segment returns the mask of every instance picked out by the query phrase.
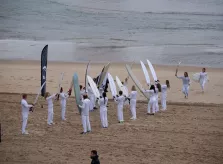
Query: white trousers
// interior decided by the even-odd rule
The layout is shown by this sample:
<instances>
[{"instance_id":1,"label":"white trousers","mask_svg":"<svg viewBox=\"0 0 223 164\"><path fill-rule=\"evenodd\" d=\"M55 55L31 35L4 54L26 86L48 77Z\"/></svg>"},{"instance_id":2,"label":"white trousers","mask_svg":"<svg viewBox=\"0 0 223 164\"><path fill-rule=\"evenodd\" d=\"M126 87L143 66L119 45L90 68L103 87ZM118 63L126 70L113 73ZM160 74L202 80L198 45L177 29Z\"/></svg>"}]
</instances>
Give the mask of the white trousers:
<instances>
[{"instance_id":1,"label":"white trousers","mask_svg":"<svg viewBox=\"0 0 223 164\"><path fill-rule=\"evenodd\" d=\"M22 133L25 133L26 128L28 119L28 113L22 113Z\"/></svg>"},{"instance_id":2,"label":"white trousers","mask_svg":"<svg viewBox=\"0 0 223 164\"><path fill-rule=\"evenodd\" d=\"M148 107L147 112L149 113L153 113L154 115L156 108L156 101L154 100L150 100L148 104Z\"/></svg>"},{"instance_id":3,"label":"white trousers","mask_svg":"<svg viewBox=\"0 0 223 164\"><path fill-rule=\"evenodd\" d=\"M200 84L202 91L204 91L204 87L206 82L205 80L201 80L200 83Z\"/></svg>"},{"instance_id":4,"label":"white trousers","mask_svg":"<svg viewBox=\"0 0 223 164\"><path fill-rule=\"evenodd\" d=\"M67 105L63 105L62 107L61 105L61 116L62 120L65 120L66 106Z\"/></svg>"},{"instance_id":5,"label":"white trousers","mask_svg":"<svg viewBox=\"0 0 223 164\"><path fill-rule=\"evenodd\" d=\"M81 116L82 120L83 129L84 131L82 132L86 133L87 131L91 131L91 127L90 123L89 116L85 116L83 115Z\"/></svg>"},{"instance_id":6,"label":"white trousers","mask_svg":"<svg viewBox=\"0 0 223 164\"><path fill-rule=\"evenodd\" d=\"M186 97L188 97L189 91L189 85L183 85L182 90L182 91Z\"/></svg>"},{"instance_id":7,"label":"white trousers","mask_svg":"<svg viewBox=\"0 0 223 164\"><path fill-rule=\"evenodd\" d=\"M100 115L101 123L102 127L108 127L107 113L107 110L103 109L100 109Z\"/></svg>"},{"instance_id":8,"label":"white trousers","mask_svg":"<svg viewBox=\"0 0 223 164\"><path fill-rule=\"evenodd\" d=\"M162 109L165 110L166 110L166 96L167 98L166 94L164 94L162 93L161 97L161 101Z\"/></svg>"},{"instance_id":9,"label":"white trousers","mask_svg":"<svg viewBox=\"0 0 223 164\"><path fill-rule=\"evenodd\" d=\"M53 107L49 108L48 109L48 117L47 122L48 124L52 124L53 122L53 116L54 112L53 111Z\"/></svg>"},{"instance_id":10,"label":"white trousers","mask_svg":"<svg viewBox=\"0 0 223 164\"><path fill-rule=\"evenodd\" d=\"M155 112L158 112L159 110L158 98L157 97L155 104Z\"/></svg>"},{"instance_id":11,"label":"white trousers","mask_svg":"<svg viewBox=\"0 0 223 164\"><path fill-rule=\"evenodd\" d=\"M131 99L130 102L130 108L133 120L134 119L136 119L136 100L135 99Z\"/></svg>"},{"instance_id":12,"label":"white trousers","mask_svg":"<svg viewBox=\"0 0 223 164\"><path fill-rule=\"evenodd\" d=\"M118 121L124 121L123 114L123 106L119 106L118 104L117 113L118 117Z\"/></svg>"},{"instance_id":13,"label":"white trousers","mask_svg":"<svg viewBox=\"0 0 223 164\"><path fill-rule=\"evenodd\" d=\"M90 95L89 98L91 102L90 109L90 110L94 110L93 109L95 106L95 96L94 95Z\"/></svg>"}]
</instances>

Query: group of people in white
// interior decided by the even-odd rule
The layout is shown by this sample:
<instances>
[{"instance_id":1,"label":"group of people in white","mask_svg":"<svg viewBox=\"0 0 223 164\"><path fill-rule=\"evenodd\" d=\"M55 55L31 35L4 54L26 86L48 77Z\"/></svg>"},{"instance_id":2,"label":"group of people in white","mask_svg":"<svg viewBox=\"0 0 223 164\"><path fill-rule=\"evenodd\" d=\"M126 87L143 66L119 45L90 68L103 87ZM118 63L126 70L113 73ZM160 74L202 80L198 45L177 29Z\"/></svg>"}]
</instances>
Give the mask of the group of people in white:
<instances>
[{"instance_id":1,"label":"group of people in white","mask_svg":"<svg viewBox=\"0 0 223 164\"><path fill-rule=\"evenodd\" d=\"M91 111L96 110L96 102L98 103L100 110L100 114L101 124L102 128L108 128L108 120L107 116L108 100L106 93L101 90L101 95L99 99L96 99L90 86L87 87L87 89L80 85L80 90L82 97L82 105L78 105L81 109L81 117L83 128L83 132L80 134L85 134L91 131L91 126L89 116ZM157 80L154 85L150 85L150 89L144 91L147 95L147 92L150 96L148 104L147 113L149 115L155 115L155 113L160 112L158 103L159 99L159 92L160 94L161 107L164 112L167 108L166 102L167 96L167 91L170 87L170 83L169 80L165 80L165 84L161 85L159 80ZM113 97L113 99L117 105L117 116L119 124L124 122L123 109L125 104L129 104L130 109L132 117L129 119L135 120L137 119L136 112L137 95L138 95L135 85L133 85L130 92L129 96L123 95L123 91L119 91L119 95ZM46 91L44 98L46 99L48 106L48 116L47 123L49 126L53 125L53 105L54 101L60 99L61 111L61 118L64 122L66 119L65 115L66 113L66 102L69 94L63 92L62 86L59 94L50 95L50 93ZM23 94L21 102L22 110L22 134L29 134L26 130L27 123L29 112L33 110L34 105L28 104L26 100L28 95ZM188 98L189 93L190 79L187 72L184 73L184 76L179 77L176 72L175 76L180 79L182 79L183 84L182 91L186 98ZM206 69L204 67L199 76L199 82L203 93L207 77ZM127 77L123 83L127 90L127 86L128 78Z\"/></svg>"}]
</instances>

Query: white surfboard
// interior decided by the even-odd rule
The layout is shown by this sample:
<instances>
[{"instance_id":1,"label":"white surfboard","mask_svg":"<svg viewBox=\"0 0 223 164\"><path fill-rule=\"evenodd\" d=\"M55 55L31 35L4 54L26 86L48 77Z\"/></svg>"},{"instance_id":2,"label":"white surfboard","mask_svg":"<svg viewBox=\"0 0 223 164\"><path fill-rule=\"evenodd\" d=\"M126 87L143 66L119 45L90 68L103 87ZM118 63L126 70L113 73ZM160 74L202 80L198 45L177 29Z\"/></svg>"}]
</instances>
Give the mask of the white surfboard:
<instances>
[{"instance_id":1,"label":"white surfboard","mask_svg":"<svg viewBox=\"0 0 223 164\"><path fill-rule=\"evenodd\" d=\"M100 87L102 84L107 73L110 66L110 63L108 63L103 69L100 75L99 81L97 86Z\"/></svg>"},{"instance_id":2,"label":"white surfboard","mask_svg":"<svg viewBox=\"0 0 223 164\"><path fill-rule=\"evenodd\" d=\"M149 100L149 94L148 94L144 92L145 90L142 86L141 84L133 73L129 65L126 65L126 69L129 75L135 84L136 86L143 95Z\"/></svg>"},{"instance_id":3,"label":"white surfboard","mask_svg":"<svg viewBox=\"0 0 223 164\"><path fill-rule=\"evenodd\" d=\"M154 81L157 81L157 78L156 73L153 66L152 66L151 62L147 59L147 62L149 66L151 73L153 77Z\"/></svg>"},{"instance_id":4,"label":"white surfboard","mask_svg":"<svg viewBox=\"0 0 223 164\"><path fill-rule=\"evenodd\" d=\"M146 80L146 82L149 86L150 84L150 79L149 74L146 68L146 67L142 61L140 61L141 66Z\"/></svg>"},{"instance_id":5,"label":"white surfboard","mask_svg":"<svg viewBox=\"0 0 223 164\"><path fill-rule=\"evenodd\" d=\"M128 91L124 85L122 83L118 77L117 75L116 77L116 82L119 88L119 89L124 93L122 94L128 97Z\"/></svg>"},{"instance_id":6,"label":"white surfboard","mask_svg":"<svg viewBox=\"0 0 223 164\"><path fill-rule=\"evenodd\" d=\"M194 82L195 82L199 83L200 81L199 82L200 77L200 73L197 73L193 74L192 78ZM208 82L208 76L205 76L205 80L204 78L205 82Z\"/></svg>"},{"instance_id":7,"label":"white surfboard","mask_svg":"<svg viewBox=\"0 0 223 164\"><path fill-rule=\"evenodd\" d=\"M87 77L88 83L89 83L92 90L96 98L100 98L100 94L98 89L95 83L91 77L87 75Z\"/></svg>"},{"instance_id":8,"label":"white surfboard","mask_svg":"<svg viewBox=\"0 0 223 164\"><path fill-rule=\"evenodd\" d=\"M117 94L116 86L113 78L110 73L108 73L108 77L110 88L112 95L112 96L116 96Z\"/></svg>"},{"instance_id":9,"label":"white surfboard","mask_svg":"<svg viewBox=\"0 0 223 164\"><path fill-rule=\"evenodd\" d=\"M42 89L46 83L46 81L45 81L40 88L35 99L34 103L33 104L35 105L37 103L39 95L40 95Z\"/></svg>"},{"instance_id":10,"label":"white surfboard","mask_svg":"<svg viewBox=\"0 0 223 164\"><path fill-rule=\"evenodd\" d=\"M57 93L60 93L60 90L63 79L64 75L64 71L62 74L61 72L61 76L59 80L58 91Z\"/></svg>"}]
</instances>

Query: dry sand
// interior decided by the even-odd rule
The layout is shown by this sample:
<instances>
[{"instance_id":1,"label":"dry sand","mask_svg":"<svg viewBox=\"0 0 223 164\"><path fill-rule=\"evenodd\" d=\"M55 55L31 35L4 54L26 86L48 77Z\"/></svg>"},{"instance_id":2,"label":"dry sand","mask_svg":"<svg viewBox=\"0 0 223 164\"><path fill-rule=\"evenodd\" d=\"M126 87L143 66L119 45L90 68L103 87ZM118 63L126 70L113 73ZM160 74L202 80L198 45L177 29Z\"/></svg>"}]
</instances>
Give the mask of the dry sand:
<instances>
[{"instance_id":1,"label":"dry sand","mask_svg":"<svg viewBox=\"0 0 223 164\"><path fill-rule=\"evenodd\" d=\"M158 113L154 116L150 116L146 115L147 103L137 103L137 115L138 119L135 121L131 121L128 106L124 110L125 124L117 124L116 107L113 102L109 102L108 114L109 126L108 130L100 128L99 114L98 110L90 113L90 118L92 126L92 133L85 135L79 135L82 130L81 121L73 97L68 99L67 112L67 122L62 122L60 118L60 109L59 102L56 102L54 107L55 115L54 119L55 125L48 127L46 122L47 116L46 104L42 100L39 102L44 104L44 108L36 107L34 112L30 114L28 125L28 130L30 134L27 136L21 135L21 111L19 102L21 98L19 94L0 94L0 99L1 121L3 129L2 143L0 143L0 163L31 164L35 163L48 164L90 164L89 154L92 149L97 149L102 164L147 164L151 163L156 164L223 164L223 127L223 113L222 106L211 106L207 105L203 106L183 105L185 106L175 105L169 105L167 111ZM29 103L33 101L34 96L28 98Z\"/></svg>"},{"instance_id":2,"label":"dry sand","mask_svg":"<svg viewBox=\"0 0 223 164\"><path fill-rule=\"evenodd\" d=\"M189 99L185 100L183 95L181 91L182 85L182 81L178 79L174 76L175 74L176 66L155 66L158 78L163 84L167 78L169 79L171 84L171 89L168 94L168 98L167 98L169 102L198 102L213 103L222 104L223 94L223 75L222 73L223 69L208 68L207 71L209 75L210 81L206 86L205 94L202 95L200 85L197 83L192 83L190 88ZM0 60L0 92L15 93L35 93L39 90L40 84L40 62L30 61L8 61ZM47 72L47 90L52 93L57 92L59 78L61 72L65 72L64 79L62 85L66 91L69 89L70 83L74 72L78 72L80 83L84 85L84 78L85 74L86 64L70 63L63 63L49 62ZM123 81L127 76L127 72L125 68L125 64L118 64L112 63L111 67L109 71L115 78L116 74ZM145 79L140 65L136 64L133 67L133 72L138 78L141 83L146 87ZM96 77L101 71L104 64L91 64L89 74L92 77ZM200 72L202 68L194 67L187 67L183 66L179 68L179 75L183 75L183 71L188 71L191 77L193 73ZM129 80L129 90L133 84L132 80ZM138 98L142 100L146 100L141 94Z\"/></svg>"},{"instance_id":3,"label":"dry sand","mask_svg":"<svg viewBox=\"0 0 223 164\"><path fill-rule=\"evenodd\" d=\"M223 164L223 112L222 97L223 85L222 69L207 69L209 75L210 81L207 86L205 94L201 94L199 85L196 83L192 83L189 100L185 100L181 91L182 82L174 77L175 70L175 66L155 66L159 79L163 82L168 78L171 83L171 89L168 94L168 110L157 114L153 116L146 115L147 104L144 102L137 103L137 115L138 119L134 121L129 120L130 116L128 107L125 107L124 112L125 124L117 124L116 107L114 103L110 100L108 111L109 129L104 129L100 128L99 110L90 113L90 118L93 132L86 135L80 135L82 128L80 117L77 111L76 105L73 97L68 99L67 110L67 122L62 122L60 118L60 109L59 102L55 102L54 113L55 111L54 119L55 125L48 127L46 122L47 116L47 111L45 101L40 98L39 100L40 104L44 104L44 109L37 105L34 112L30 114L28 124L28 130L31 135L25 136L21 135L21 108L20 104L21 98L21 93L36 93L40 85L40 67L39 62L21 61L2 61L0 63L0 120L3 130L2 143L0 143L0 163L13 163L29 164L33 163L60 164L89 164L90 160L89 156L92 149L97 149L99 153L102 164L162 164ZM76 72L80 75L80 82L84 85L84 75L86 64L70 63L59 63L51 62L48 64L47 81L47 90L52 93L57 91L58 81L61 72L65 72L63 87L68 90L73 73ZM118 75L122 80L128 75L123 64L112 64L110 72L113 76ZM103 64L92 64L89 74L94 77L101 71ZM133 71L142 83L145 84L144 77L139 65L134 65ZM190 75L196 72L200 72L201 68L191 67L180 67L179 74L188 71ZM29 95L28 102L31 103L35 100L35 95ZM129 89L133 82L129 80ZM140 96L141 101L146 99L142 96Z\"/></svg>"}]
</instances>

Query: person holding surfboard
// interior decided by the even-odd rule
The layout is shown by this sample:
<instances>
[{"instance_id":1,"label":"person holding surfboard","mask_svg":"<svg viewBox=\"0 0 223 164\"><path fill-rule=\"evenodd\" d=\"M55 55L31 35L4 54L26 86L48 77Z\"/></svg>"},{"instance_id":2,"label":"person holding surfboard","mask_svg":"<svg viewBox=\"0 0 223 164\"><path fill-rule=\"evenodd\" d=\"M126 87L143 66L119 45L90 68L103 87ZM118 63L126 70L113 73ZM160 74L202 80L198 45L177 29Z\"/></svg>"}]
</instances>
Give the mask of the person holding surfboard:
<instances>
[{"instance_id":1,"label":"person holding surfboard","mask_svg":"<svg viewBox=\"0 0 223 164\"><path fill-rule=\"evenodd\" d=\"M129 96L130 102L130 108L132 116L130 119L135 120L136 120L136 108L137 94L136 88L133 84L131 91L132 90Z\"/></svg>"},{"instance_id":2,"label":"person holding surfboard","mask_svg":"<svg viewBox=\"0 0 223 164\"><path fill-rule=\"evenodd\" d=\"M190 79L187 72L184 72L184 76L182 76L178 77L177 74L178 71L177 70L175 76L179 79L181 79L183 83L182 91L184 94L186 99L187 97L188 99L189 89L190 83Z\"/></svg>"},{"instance_id":3,"label":"person holding surfboard","mask_svg":"<svg viewBox=\"0 0 223 164\"><path fill-rule=\"evenodd\" d=\"M147 114L150 115L154 115L155 114L156 106L156 93L157 91L154 85L151 85L150 89L148 90L143 91L146 93L149 93L150 94L150 98L148 103Z\"/></svg>"},{"instance_id":4,"label":"person holding surfboard","mask_svg":"<svg viewBox=\"0 0 223 164\"><path fill-rule=\"evenodd\" d=\"M81 101L83 102L83 104L78 106L82 109L81 112L81 116L83 128L83 132L80 134L86 134L87 132L91 132L91 127L89 118L89 114L91 103L91 101L89 100L87 95L84 95L83 98L85 100Z\"/></svg>"},{"instance_id":5,"label":"person holding surfboard","mask_svg":"<svg viewBox=\"0 0 223 164\"><path fill-rule=\"evenodd\" d=\"M53 99L57 99L58 94L49 95L51 94L48 92L46 92L44 96L45 100L46 99L48 106L48 115L47 124L51 126L51 125L55 124L53 122L53 113L54 115L53 108Z\"/></svg>"},{"instance_id":6,"label":"person holding surfboard","mask_svg":"<svg viewBox=\"0 0 223 164\"><path fill-rule=\"evenodd\" d=\"M98 99L98 104L100 107L100 114L101 124L103 128L108 128L107 112L107 108L108 100L106 93L107 92L103 92L102 97L100 97L99 101Z\"/></svg>"},{"instance_id":7,"label":"person holding surfboard","mask_svg":"<svg viewBox=\"0 0 223 164\"><path fill-rule=\"evenodd\" d=\"M166 84L161 85L161 100L162 110L164 110L165 112L166 108L166 103L167 93L167 89L170 89L170 85L169 80L166 80Z\"/></svg>"},{"instance_id":8,"label":"person holding surfboard","mask_svg":"<svg viewBox=\"0 0 223 164\"><path fill-rule=\"evenodd\" d=\"M123 109L124 103L126 98L123 96L123 92L121 91L119 91L119 97L118 94L115 98L114 96L114 99L117 104L117 114L119 123L123 123L124 121L123 113Z\"/></svg>"},{"instance_id":9,"label":"person holding surfboard","mask_svg":"<svg viewBox=\"0 0 223 164\"><path fill-rule=\"evenodd\" d=\"M206 72L206 68L204 68L203 67L202 72L200 72L199 82L202 90L202 93L204 93L204 88L206 81L207 83L208 77Z\"/></svg>"},{"instance_id":10,"label":"person holding surfboard","mask_svg":"<svg viewBox=\"0 0 223 164\"><path fill-rule=\"evenodd\" d=\"M28 118L29 113L32 109L34 105L31 105L27 103L27 94L23 94L22 97L21 103L22 113L22 134L28 135L26 134L28 134L28 130L27 132L26 129Z\"/></svg>"},{"instance_id":11,"label":"person holding surfboard","mask_svg":"<svg viewBox=\"0 0 223 164\"><path fill-rule=\"evenodd\" d=\"M61 117L64 122L66 120L65 116L66 110L66 101L69 96L68 94L63 92L63 88L61 87L59 96L60 98L61 112Z\"/></svg>"},{"instance_id":12,"label":"person holding surfboard","mask_svg":"<svg viewBox=\"0 0 223 164\"><path fill-rule=\"evenodd\" d=\"M155 104L156 107L155 112L159 112L159 102L158 104L159 98L159 92L161 92L161 88L160 81L158 80L156 81L155 82L155 86L156 94L155 92L156 100L156 106Z\"/></svg>"}]
</instances>

